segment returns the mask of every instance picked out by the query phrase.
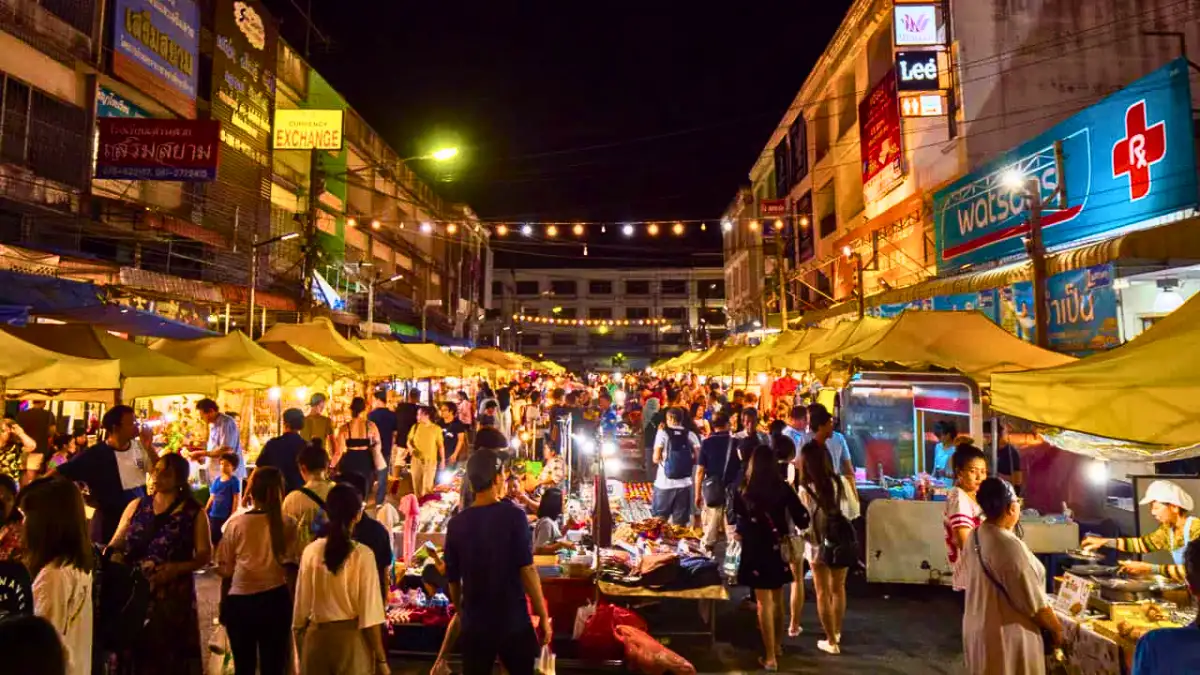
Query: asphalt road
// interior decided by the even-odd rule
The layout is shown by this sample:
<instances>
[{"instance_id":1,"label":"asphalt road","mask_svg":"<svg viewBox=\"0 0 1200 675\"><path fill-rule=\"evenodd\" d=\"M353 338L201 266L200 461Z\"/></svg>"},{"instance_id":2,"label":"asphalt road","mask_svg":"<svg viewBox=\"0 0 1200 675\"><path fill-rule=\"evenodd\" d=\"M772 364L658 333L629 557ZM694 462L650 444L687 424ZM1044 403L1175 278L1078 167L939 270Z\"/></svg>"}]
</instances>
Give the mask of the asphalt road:
<instances>
[{"instance_id":1,"label":"asphalt road","mask_svg":"<svg viewBox=\"0 0 1200 675\"><path fill-rule=\"evenodd\" d=\"M962 673L961 610L953 592L945 588L869 585L851 580L843 640L843 653L837 657L825 654L816 649L816 642L823 637L817 617L810 580L802 622L804 633L798 638L786 638L784 658L780 662L780 672L828 675L956 675ZM753 608L740 602L747 592L737 589L734 600L718 606L716 645L711 647L705 638L673 638L669 646L693 663L699 673L755 673L762 649ZM696 604L684 601L670 601L639 608L654 634L656 627L680 630L691 624L700 627ZM218 585L214 574L198 574L197 583L202 644L207 644L216 610ZM425 675L432 662L406 659L392 662L395 675ZM594 667L573 669L563 665L557 669L559 674L605 672Z\"/></svg>"}]
</instances>

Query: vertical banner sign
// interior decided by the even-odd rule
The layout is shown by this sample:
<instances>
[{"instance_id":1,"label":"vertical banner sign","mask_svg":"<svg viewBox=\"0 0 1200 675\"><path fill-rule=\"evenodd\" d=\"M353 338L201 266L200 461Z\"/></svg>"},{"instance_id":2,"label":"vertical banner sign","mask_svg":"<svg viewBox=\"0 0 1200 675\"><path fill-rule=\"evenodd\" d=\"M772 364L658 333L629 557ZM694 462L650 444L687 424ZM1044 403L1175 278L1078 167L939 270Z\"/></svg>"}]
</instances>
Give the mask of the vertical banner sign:
<instances>
[{"instance_id":1,"label":"vertical banner sign","mask_svg":"<svg viewBox=\"0 0 1200 675\"><path fill-rule=\"evenodd\" d=\"M269 203L271 175L272 121L274 108L276 53L278 37L276 24L260 0L216 0L214 28L215 38L212 84L212 118L222 121L221 138L224 147L218 180L209 196L212 202L227 205L221 216L231 228L235 209L242 224L238 230L248 237L253 227L265 226L269 215L264 205Z\"/></svg>"},{"instance_id":2,"label":"vertical banner sign","mask_svg":"<svg viewBox=\"0 0 1200 675\"><path fill-rule=\"evenodd\" d=\"M859 106L860 142L864 201L869 204L885 195L901 183L904 177L901 147L902 135L898 106L895 69L888 72L868 93Z\"/></svg>"},{"instance_id":3,"label":"vertical banner sign","mask_svg":"<svg viewBox=\"0 0 1200 675\"><path fill-rule=\"evenodd\" d=\"M1111 264L1058 273L1047 279L1049 346L1056 351L1081 356L1119 346L1120 342L1116 292L1112 285L1113 273ZM1024 340L1035 343L1032 283L1019 282L1000 290L1001 304L1000 325Z\"/></svg>"},{"instance_id":4,"label":"vertical banner sign","mask_svg":"<svg viewBox=\"0 0 1200 675\"><path fill-rule=\"evenodd\" d=\"M804 115L799 113L789 128L788 135L788 142L791 153L791 183L789 189L808 175L808 151L806 127Z\"/></svg>"},{"instance_id":5,"label":"vertical banner sign","mask_svg":"<svg viewBox=\"0 0 1200 675\"><path fill-rule=\"evenodd\" d=\"M964 266L1020 256L1024 252L1023 237L1029 233L1023 185L1014 185L1010 179L1017 176L1024 185L1036 178L1044 205L1041 221L1045 246L1052 248L1102 236L1122 228L1153 226L1162 218L1193 212L1197 203L1196 162L1187 61L1179 59L1124 88L933 194L938 273L952 272ZM1055 159L1055 142L1061 142L1065 183ZM1066 189L1065 205L1054 194L1061 184Z\"/></svg>"},{"instance_id":6,"label":"vertical banner sign","mask_svg":"<svg viewBox=\"0 0 1200 675\"><path fill-rule=\"evenodd\" d=\"M191 0L115 0L113 15L113 73L162 103L181 116L194 119L196 113L200 22L197 5Z\"/></svg>"},{"instance_id":7,"label":"vertical banner sign","mask_svg":"<svg viewBox=\"0 0 1200 675\"><path fill-rule=\"evenodd\" d=\"M774 149L775 185L775 196L781 198L786 197L792 184L790 174L791 154L786 136Z\"/></svg>"}]
</instances>

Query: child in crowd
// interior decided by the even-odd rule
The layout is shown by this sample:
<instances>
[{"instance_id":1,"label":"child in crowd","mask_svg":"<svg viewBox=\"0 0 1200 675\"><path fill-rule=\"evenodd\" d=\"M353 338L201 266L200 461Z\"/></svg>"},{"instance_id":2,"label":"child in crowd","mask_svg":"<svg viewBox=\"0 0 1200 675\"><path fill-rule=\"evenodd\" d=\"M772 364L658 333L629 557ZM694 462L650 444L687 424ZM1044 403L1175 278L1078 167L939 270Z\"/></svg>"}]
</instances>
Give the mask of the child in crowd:
<instances>
[{"instance_id":1,"label":"child in crowd","mask_svg":"<svg viewBox=\"0 0 1200 675\"><path fill-rule=\"evenodd\" d=\"M211 535L214 546L220 543L223 525L237 508L240 501L241 488L239 479L234 475L240 460L238 454L230 452L221 456L220 461L221 474L212 484L206 508L210 522Z\"/></svg>"}]
</instances>

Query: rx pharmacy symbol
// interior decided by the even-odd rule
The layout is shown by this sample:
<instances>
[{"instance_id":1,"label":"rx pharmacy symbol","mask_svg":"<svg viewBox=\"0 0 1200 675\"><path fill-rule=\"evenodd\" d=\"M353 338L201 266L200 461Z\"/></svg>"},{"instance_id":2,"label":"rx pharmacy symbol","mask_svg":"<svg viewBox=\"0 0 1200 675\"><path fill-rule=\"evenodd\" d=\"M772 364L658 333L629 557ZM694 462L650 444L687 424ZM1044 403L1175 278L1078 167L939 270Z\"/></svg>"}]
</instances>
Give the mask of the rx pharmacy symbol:
<instances>
[{"instance_id":1,"label":"rx pharmacy symbol","mask_svg":"<svg viewBox=\"0 0 1200 675\"><path fill-rule=\"evenodd\" d=\"M1165 158L1167 146L1165 130L1165 121L1161 121L1147 128L1146 103L1142 100L1128 108L1125 115L1125 130L1126 136L1115 143L1113 149L1113 178L1128 174L1130 182L1130 201L1137 201L1147 196L1151 189L1151 166Z\"/></svg>"}]
</instances>

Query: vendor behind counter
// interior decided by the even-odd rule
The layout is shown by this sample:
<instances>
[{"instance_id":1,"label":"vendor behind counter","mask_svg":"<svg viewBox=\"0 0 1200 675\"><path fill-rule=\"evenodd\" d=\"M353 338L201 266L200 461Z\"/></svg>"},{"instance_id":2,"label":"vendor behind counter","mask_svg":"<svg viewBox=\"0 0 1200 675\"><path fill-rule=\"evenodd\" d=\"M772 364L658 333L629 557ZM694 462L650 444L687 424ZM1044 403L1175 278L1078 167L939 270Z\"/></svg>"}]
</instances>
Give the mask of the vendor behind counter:
<instances>
[{"instance_id":1,"label":"vendor behind counter","mask_svg":"<svg viewBox=\"0 0 1200 675\"><path fill-rule=\"evenodd\" d=\"M1166 576L1176 581L1188 581L1185 566L1185 551L1190 542L1200 540L1200 518L1190 514L1194 509L1194 499L1178 485L1168 480L1156 480L1150 484L1140 504L1151 506L1151 513L1160 524L1158 529L1145 536L1133 538L1116 538L1088 537L1083 540L1083 547L1090 549L1109 546L1123 552L1142 554L1158 551L1168 551L1172 557L1172 564L1156 565L1139 561L1120 561L1126 572L1137 575L1156 574Z\"/></svg>"}]
</instances>

